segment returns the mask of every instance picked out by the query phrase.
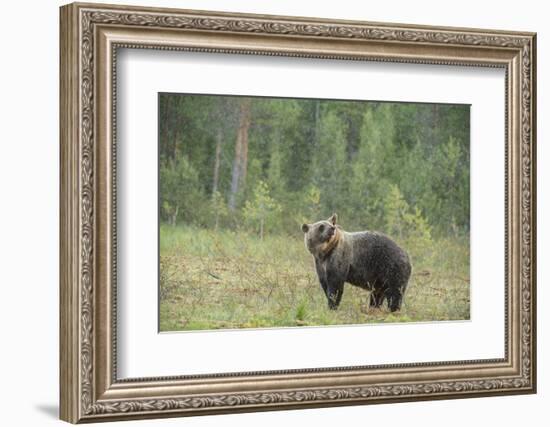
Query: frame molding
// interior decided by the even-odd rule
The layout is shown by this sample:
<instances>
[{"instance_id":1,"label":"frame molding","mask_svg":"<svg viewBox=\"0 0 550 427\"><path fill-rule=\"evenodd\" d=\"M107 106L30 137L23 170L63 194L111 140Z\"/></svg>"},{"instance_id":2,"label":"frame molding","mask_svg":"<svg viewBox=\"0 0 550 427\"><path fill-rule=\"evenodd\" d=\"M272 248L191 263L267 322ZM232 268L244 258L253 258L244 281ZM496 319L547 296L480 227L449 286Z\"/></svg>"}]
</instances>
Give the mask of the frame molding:
<instances>
[{"instance_id":1,"label":"frame molding","mask_svg":"<svg viewBox=\"0 0 550 427\"><path fill-rule=\"evenodd\" d=\"M536 34L528 33L298 18L75 3L60 8L60 136L61 140L60 257L60 418L73 423L82 422L296 408L527 393L536 392L536 185L535 106ZM118 380L116 374L116 143L116 50L122 47L340 59L499 67L506 69L506 261L506 338L504 359L362 367L350 367L178 377Z\"/></svg>"}]
</instances>

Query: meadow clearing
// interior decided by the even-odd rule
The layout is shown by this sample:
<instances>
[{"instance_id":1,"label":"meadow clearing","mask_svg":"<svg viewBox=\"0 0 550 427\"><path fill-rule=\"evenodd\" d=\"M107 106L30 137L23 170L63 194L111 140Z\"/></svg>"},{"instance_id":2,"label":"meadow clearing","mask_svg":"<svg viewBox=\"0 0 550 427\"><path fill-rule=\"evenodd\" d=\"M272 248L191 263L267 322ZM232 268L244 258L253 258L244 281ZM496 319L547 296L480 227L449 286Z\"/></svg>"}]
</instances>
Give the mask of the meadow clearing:
<instances>
[{"instance_id":1,"label":"meadow clearing","mask_svg":"<svg viewBox=\"0 0 550 427\"><path fill-rule=\"evenodd\" d=\"M337 312L327 309L326 298L317 280L311 255L306 250L299 229L294 236L266 235L262 239L256 234L250 234L245 231L217 230L183 226L160 225L160 308L160 331L167 331L331 325L395 322L420 322L470 319L469 242L467 238L459 236L434 239L430 245L416 245L413 241L399 242L410 254L413 266L413 271L401 311L392 314L386 309L370 309L368 305L369 292L346 283L342 301Z\"/></svg>"}]
</instances>

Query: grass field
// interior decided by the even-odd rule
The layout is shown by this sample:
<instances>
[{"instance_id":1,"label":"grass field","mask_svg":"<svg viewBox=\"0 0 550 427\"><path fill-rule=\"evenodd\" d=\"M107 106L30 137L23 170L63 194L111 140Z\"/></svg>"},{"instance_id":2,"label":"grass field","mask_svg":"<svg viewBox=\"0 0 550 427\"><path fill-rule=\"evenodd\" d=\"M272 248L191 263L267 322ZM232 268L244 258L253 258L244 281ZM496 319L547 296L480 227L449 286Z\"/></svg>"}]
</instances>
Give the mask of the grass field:
<instances>
[{"instance_id":1,"label":"grass field","mask_svg":"<svg viewBox=\"0 0 550 427\"><path fill-rule=\"evenodd\" d=\"M401 311L392 314L386 309L369 309L368 304L369 292L347 284L338 311L329 310L315 273L311 255L305 249L301 232L294 237L265 236L263 240L243 232L219 231L161 225L160 233L160 331L196 330L230 328L251 328L399 322L455 320L470 319L469 244L465 237L456 237L436 240L428 246L402 243L412 258L413 272Z\"/></svg>"}]
</instances>

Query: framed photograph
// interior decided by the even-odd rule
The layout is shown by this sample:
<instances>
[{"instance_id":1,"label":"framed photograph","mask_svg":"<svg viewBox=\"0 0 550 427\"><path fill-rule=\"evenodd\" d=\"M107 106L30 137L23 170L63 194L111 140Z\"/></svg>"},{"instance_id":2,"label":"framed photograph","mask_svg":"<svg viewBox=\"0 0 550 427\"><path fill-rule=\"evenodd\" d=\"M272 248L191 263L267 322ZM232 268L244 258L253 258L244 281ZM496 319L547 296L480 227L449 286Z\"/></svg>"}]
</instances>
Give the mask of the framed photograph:
<instances>
[{"instance_id":1,"label":"framed photograph","mask_svg":"<svg viewBox=\"0 0 550 427\"><path fill-rule=\"evenodd\" d=\"M61 7L61 43L60 124L61 146L60 416L71 423L83 422L530 393L536 392L536 116L536 37L533 33L434 27L76 3Z\"/></svg>"}]
</instances>

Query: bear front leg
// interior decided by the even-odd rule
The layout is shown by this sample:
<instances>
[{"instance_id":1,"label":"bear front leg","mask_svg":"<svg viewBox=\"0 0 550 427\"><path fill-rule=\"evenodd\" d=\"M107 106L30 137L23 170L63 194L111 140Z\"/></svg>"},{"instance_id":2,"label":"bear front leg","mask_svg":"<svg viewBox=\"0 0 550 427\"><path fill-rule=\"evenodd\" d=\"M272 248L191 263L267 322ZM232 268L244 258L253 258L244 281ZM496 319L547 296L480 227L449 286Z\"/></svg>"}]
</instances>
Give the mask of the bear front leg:
<instances>
[{"instance_id":1,"label":"bear front leg","mask_svg":"<svg viewBox=\"0 0 550 427\"><path fill-rule=\"evenodd\" d=\"M327 292L328 308L332 310L336 310L339 305L343 295L344 285L344 280L336 275L327 275Z\"/></svg>"},{"instance_id":2,"label":"bear front leg","mask_svg":"<svg viewBox=\"0 0 550 427\"><path fill-rule=\"evenodd\" d=\"M349 267L343 263L339 258L334 258L325 264L325 268L327 284L327 292L328 308L335 311L339 305L343 295L344 286L348 273Z\"/></svg>"},{"instance_id":3,"label":"bear front leg","mask_svg":"<svg viewBox=\"0 0 550 427\"><path fill-rule=\"evenodd\" d=\"M315 260L315 266L318 278L322 289L326 297L328 298L327 287L327 281L325 271L320 262L316 259Z\"/></svg>"},{"instance_id":4,"label":"bear front leg","mask_svg":"<svg viewBox=\"0 0 550 427\"><path fill-rule=\"evenodd\" d=\"M328 303L328 308L331 310L337 310L338 307L340 303L343 293L343 283L338 287L336 287L328 288L328 293L327 297Z\"/></svg>"}]
</instances>

